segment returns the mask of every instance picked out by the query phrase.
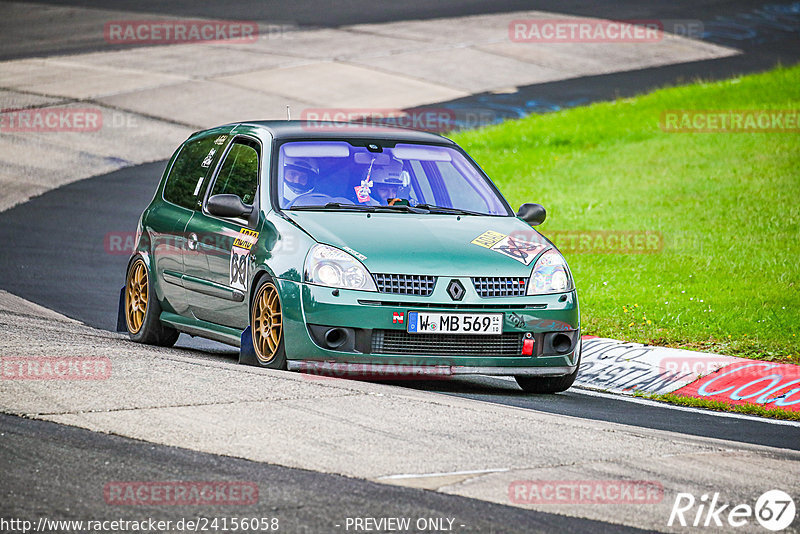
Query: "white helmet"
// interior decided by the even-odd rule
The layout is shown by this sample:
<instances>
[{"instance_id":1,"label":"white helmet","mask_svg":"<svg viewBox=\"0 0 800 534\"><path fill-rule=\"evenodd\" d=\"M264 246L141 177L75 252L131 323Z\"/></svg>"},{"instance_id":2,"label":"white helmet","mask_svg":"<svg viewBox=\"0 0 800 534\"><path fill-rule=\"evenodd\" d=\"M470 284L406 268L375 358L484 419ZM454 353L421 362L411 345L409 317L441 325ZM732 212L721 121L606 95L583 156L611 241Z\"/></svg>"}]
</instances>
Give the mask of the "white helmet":
<instances>
[{"instance_id":1,"label":"white helmet","mask_svg":"<svg viewBox=\"0 0 800 534\"><path fill-rule=\"evenodd\" d=\"M318 168L310 161L304 158L292 158L286 157L283 166L284 186L283 191L283 195L287 200L291 201L301 195L309 192L315 187L318 174ZM307 177L306 183L302 184L290 181L285 179L287 169L304 173Z\"/></svg>"},{"instance_id":2,"label":"white helmet","mask_svg":"<svg viewBox=\"0 0 800 534\"><path fill-rule=\"evenodd\" d=\"M371 170L370 178L374 185L391 185L401 187L405 185L402 174L403 170L403 163L397 160L393 160L387 165L376 166Z\"/></svg>"}]
</instances>

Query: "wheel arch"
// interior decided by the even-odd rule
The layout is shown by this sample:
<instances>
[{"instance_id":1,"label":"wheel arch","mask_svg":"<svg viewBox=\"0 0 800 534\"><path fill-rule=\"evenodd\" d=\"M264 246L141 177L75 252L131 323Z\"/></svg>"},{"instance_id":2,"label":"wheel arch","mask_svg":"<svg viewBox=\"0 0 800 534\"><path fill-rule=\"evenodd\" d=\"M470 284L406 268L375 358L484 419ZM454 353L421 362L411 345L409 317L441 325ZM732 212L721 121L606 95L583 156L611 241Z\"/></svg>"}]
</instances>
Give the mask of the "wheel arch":
<instances>
[{"instance_id":1,"label":"wheel arch","mask_svg":"<svg viewBox=\"0 0 800 534\"><path fill-rule=\"evenodd\" d=\"M149 253L137 249L129 258L125 272L125 283L127 283L127 276L130 269L133 264L137 259L141 258L145 264L148 276L149 283L153 289L158 288L160 291L160 285L155 275L154 277L153 267ZM158 297L158 291L156 291L156 297Z\"/></svg>"},{"instance_id":2,"label":"wheel arch","mask_svg":"<svg viewBox=\"0 0 800 534\"><path fill-rule=\"evenodd\" d=\"M257 288L262 279L267 278L270 280L274 281L276 277L272 271L267 266L261 266L253 277L248 292L248 317L252 306L252 302Z\"/></svg>"},{"instance_id":3,"label":"wheel arch","mask_svg":"<svg viewBox=\"0 0 800 534\"><path fill-rule=\"evenodd\" d=\"M126 272L126 276L133 262L139 258L143 259L144 263L148 270L148 273L150 276L152 268L150 258L148 254L140 250L136 250L130 257L127 263Z\"/></svg>"},{"instance_id":4,"label":"wheel arch","mask_svg":"<svg viewBox=\"0 0 800 534\"><path fill-rule=\"evenodd\" d=\"M282 332L281 339L276 354L277 358L274 360L277 364L277 368L270 363L264 364L258 359L254 345L255 334L252 329L254 300L258 289L265 282L270 282L275 286L282 311L283 303L283 299L280 293L279 285L275 283L276 277L272 271L265 265L261 265L253 276L248 292L248 325L242 333L239 355L239 363L249 365L260 367L267 367L286 370L285 353L283 347L285 343L285 332Z\"/></svg>"},{"instance_id":5,"label":"wheel arch","mask_svg":"<svg viewBox=\"0 0 800 534\"><path fill-rule=\"evenodd\" d=\"M155 266L149 250L136 250L129 258L125 272L125 284L123 284L123 290L127 281L127 276L133 263L138 259L141 258L145 264L148 276L148 280L151 288L160 306L164 305L165 299L162 284L162 280L160 280L155 271Z\"/></svg>"}]
</instances>

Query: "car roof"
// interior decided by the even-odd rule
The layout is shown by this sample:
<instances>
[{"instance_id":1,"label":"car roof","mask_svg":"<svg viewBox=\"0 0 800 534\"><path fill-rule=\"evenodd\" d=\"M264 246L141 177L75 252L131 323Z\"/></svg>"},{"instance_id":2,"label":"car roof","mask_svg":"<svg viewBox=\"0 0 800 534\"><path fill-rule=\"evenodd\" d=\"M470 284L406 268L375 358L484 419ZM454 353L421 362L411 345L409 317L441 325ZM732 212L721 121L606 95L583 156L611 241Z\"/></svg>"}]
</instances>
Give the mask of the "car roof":
<instances>
[{"instance_id":1,"label":"car roof","mask_svg":"<svg viewBox=\"0 0 800 534\"><path fill-rule=\"evenodd\" d=\"M386 140L455 145L453 141L442 136L431 133L387 125L365 125L353 123L326 121L277 120L266 120L262 121L245 121L231 125L253 126L262 128L268 131L275 140L291 139L345 139Z\"/></svg>"}]
</instances>

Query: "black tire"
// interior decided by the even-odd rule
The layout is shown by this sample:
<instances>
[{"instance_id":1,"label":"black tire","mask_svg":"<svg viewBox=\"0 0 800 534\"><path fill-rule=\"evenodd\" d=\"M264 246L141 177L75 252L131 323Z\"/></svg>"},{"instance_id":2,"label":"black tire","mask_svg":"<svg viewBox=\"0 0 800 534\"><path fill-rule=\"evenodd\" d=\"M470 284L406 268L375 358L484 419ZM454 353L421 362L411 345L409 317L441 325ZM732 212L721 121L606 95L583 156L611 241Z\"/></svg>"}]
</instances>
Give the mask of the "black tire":
<instances>
[{"instance_id":1,"label":"black tire","mask_svg":"<svg viewBox=\"0 0 800 534\"><path fill-rule=\"evenodd\" d=\"M580 357L578 364L573 372L567 375L556 377L515 376L517 383L526 393L543 394L551 394L565 391L572 386L577 376L580 365Z\"/></svg>"},{"instance_id":2,"label":"black tire","mask_svg":"<svg viewBox=\"0 0 800 534\"><path fill-rule=\"evenodd\" d=\"M172 347L180 336L178 331L161 323L159 319L161 312L160 305L150 282L150 276L145 262L141 257L137 257L130 265L126 274L125 301L124 305L126 325L130 339L135 342L166 347ZM146 298L142 298L142 291L146 292ZM144 281L144 288L142 288L142 276ZM140 309L144 304L144 311ZM131 308L133 303L135 309Z\"/></svg>"},{"instance_id":3,"label":"black tire","mask_svg":"<svg viewBox=\"0 0 800 534\"><path fill-rule=\"evenodd\" d=\"M269 276L264 276L259 281L254 292L250 305L250 324L252 341L257 364L262 367L281 370L287 370L287 365L284 345L282 305L277 287ZM268 319L265 315L265 304L271 314Z\"/></svg>"}]
</instances>

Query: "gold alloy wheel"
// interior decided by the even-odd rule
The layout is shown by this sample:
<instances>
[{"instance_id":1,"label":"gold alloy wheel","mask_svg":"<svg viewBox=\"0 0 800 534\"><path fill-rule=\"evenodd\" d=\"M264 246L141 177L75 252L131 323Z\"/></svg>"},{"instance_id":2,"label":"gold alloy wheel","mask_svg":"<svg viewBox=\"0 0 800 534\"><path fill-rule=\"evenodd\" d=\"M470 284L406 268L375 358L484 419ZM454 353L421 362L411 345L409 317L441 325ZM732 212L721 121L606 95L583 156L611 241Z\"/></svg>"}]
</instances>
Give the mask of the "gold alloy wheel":
<instances>
[{"instance_id":1,"label":"gold alloy wheel","mask_svg":"<svg viewBox=\"0 0 800 534\"><path fill-rule=\"evenodd\" d=\"M265 283L257 292L254 302L252 321L252 336L257 358L262 363L269 363L276 357L281 340L282 332L282 315L280 302L277 289L273 283Z\"/></svg>"},{"instance_id":2,"label":"gold alloy wheel","mask_svg":"<svg viewBox=\"0 0 800 534\"><path fill-rule=\"evenodd\" d=\"M125 304L126 314L126 320L128 329L131 334L137 334L141 329L147 310L149 286L146 265L142 259L137 259L129 271L126 286L126 300Z\"/></svg>"}]
</instances>

